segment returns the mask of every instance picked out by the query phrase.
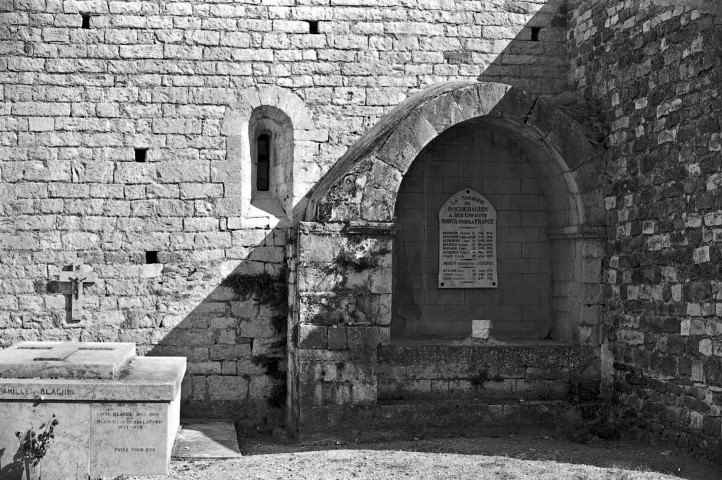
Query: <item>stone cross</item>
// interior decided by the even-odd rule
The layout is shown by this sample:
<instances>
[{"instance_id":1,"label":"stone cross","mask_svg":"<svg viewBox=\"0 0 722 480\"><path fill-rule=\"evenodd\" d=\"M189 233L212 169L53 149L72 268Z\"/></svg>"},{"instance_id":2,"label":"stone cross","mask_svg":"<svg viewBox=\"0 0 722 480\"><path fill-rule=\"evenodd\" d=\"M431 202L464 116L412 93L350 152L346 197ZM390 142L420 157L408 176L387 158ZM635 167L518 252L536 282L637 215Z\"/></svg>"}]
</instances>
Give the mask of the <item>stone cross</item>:
<instances>
[{"instance_id":1,"label":"stone cross","mask_svg":"<svg viewBox=\"0 0 722 480\"><path fill-rule=\"evenodd\" d=\"M97 281L97 277L93 274L90 266L84 265L82 259L76 258L73 263L71 271L61 271L59 281L71 283L71 320L78 321L82 320L82 311L84 283L93 283Z\"/></svg>"}]
</instances>

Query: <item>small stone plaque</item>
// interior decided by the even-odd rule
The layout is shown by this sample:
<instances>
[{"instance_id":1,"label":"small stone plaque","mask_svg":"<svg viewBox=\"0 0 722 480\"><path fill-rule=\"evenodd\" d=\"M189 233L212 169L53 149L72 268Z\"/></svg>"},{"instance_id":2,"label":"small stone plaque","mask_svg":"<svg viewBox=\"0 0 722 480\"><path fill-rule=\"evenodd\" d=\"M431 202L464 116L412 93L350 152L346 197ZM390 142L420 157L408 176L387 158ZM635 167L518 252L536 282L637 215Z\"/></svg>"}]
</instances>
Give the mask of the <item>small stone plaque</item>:
<instances>
[{"instance_id":1,"label":"small stone plaque","mask_svg":"<svg viewBox=\"0 0 722 480\"><path fill-rule=\"evenodd\" d=\"M122 471L124 475L165 474L170 453L168 443L172 446L177 427L172 432L169 426L168 403L109 403L93 405L90 422L90 436L95 445L90 454L90 471L97 476L113 476Z\"/></svg>"},{"instance_id":2,"label":"small stone plaque","mask_svg":"<svg viewBox=\"0 0 722 480\"><path fill-rule=\"evenodd\" d=\"M497 288L496 218L496 211L489 201L481 194L471 189L463 189L450 197L442 206L439 212L439 267L438 288Z\"/></svg>"}]
</instances>

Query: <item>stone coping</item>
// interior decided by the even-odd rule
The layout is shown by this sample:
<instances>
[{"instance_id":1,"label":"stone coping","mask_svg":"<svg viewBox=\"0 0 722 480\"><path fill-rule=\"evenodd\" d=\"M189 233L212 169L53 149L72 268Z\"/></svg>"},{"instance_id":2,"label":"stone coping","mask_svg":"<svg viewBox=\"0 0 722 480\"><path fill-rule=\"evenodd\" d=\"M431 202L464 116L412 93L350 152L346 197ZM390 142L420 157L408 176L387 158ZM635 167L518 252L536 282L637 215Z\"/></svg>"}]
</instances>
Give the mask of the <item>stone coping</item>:
<instances>
[{"instance_id":1,"label":"stone coping","mask_svg":"<svg viewBox=\"0 0 722 480\"><path fill-rule=\"evenodd\" d=\"M186 359L182 357L136 357L118 379L82 379L0 378L0 401L17 400L32 400L48 402L169 402L175 399L179 391L186 368Z\"/></svg>"},{"instance_id":2,"label":"stone coping","mask_svg":"<svg viewBox=\"0 0 722 480\"><path fill-rule=\"evenodd\" d=\"M456 370L474 369L481 365L504 366L513 366L512 370L518 370L524 367L555 368L562 366L566 368L582 368L597 357L596 348L591 346L556 344L538 344L534 345L471 345L449 346L444 345L428 346L379 346L377 353L379 364L405 365L409 368L421 368L425 365L453 365Z\"/></svg>"},{"instance_id":3,"label":"stone coping","mask_svg":"<svg viewBox=\"0 0 722 480\"><path fill-rule=\"evenodd\" d=\"M562 228L550 229L548 234L550 239L579 239L577 238L604 240L605 242L607 236L606 227L601 225L580 225L578 226L571 226Z\"/></svg>"},{"instance_id":4,"label":"stone coping","mask_svg":"<svg viewBox=\"0 0 722 480\"><path fill-rule=\"evenodd\" d=\"M392 338L389 344L385 345L386 348L403 347L465 347L482 348L505 347L582 347L587 347L587 345L574 344L545 339L534 339L516 338L505 340L501 340L491 339L488 341L466 338L438 338L416 337L402 337L400 338Z\"/></svg>"},{"instance_id":5,"label":"stone coping","mask_svg":"<svg viewBox=\"0 0 722 480\"><path fill-rule=\"evenodd\" d=\"M117 378L121 372L136 355L135 343L68 342L54 342L24 341L0 351L0 378L16 378L109 379Z\"/></svg>"}]
</instances>

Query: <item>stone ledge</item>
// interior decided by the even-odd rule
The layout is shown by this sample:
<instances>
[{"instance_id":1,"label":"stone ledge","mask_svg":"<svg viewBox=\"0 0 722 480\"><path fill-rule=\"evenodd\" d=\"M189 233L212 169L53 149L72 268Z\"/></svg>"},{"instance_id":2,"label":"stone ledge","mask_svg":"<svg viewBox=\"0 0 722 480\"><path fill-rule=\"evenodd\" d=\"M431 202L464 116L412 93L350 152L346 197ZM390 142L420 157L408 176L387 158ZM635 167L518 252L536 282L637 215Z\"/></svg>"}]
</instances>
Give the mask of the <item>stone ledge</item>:
<instances>
[{"instance_id":1,"label":"stone ledge","mask_svg":"<svg viewBox=\"0 0 722 480\"><path fill-rule=\"evenodd\" d=\"M391 345L379 347L379 363L388 363L397 365L416 366L429 362L436 364L443 362L468 365L472 367L480 364L501 365L511 362L521 365L542 368L561 366L568 368L573 368L584 365L595 358L595 348L590 346L578 345L550 344L552 345L488 345L470 346L466 345L434 346L399 346Z\"/></svg>"},{"instance_id":2,"label":"stone ledge","mask_svg":"<svg viewBox=\"0 0 722 480\"><path fill-rule=\"evenodd\" d=\"M592 403L575 405L564 401L498 401L489 403L459 400L447 402L386 402L371 406L330 406L313 408L306 422L301 423L299 436L302 441L331 437L361 441L411 438L421 436L448 436L450 430L461 436L488 436L522 432L549 432L554 430L558 419L572 411L576 411L583 419L592 415L598 406Z\"/></svg>"},{"instance_id":3,"label":"stone ledge","mask_svg":"<svg viewBox=\"0 0 722 480\"><path fill-rule=\"evenodd\" d=\"M117 380L95 379L37 379L0 378L0 400L37 400L41 398L45 401L80 402L101 401L126 402L171 402L178 395L186 368L186 359L175 357L136 357L132 364L133 368L123 374Z\"/></svg>"},{"instance_id":4,"label":"stone ledge","mask_svg":"<svg viewBox=\"0 0 722 480\"><path fill-rule=\"evenodd\" d=\"M600 385L600 367L598 355L595 348L589 346L552 344L548 345L436 346L383 346L379 348L377 372L379 401L393 399L442 401L448 399L484 399L491 402L497 402L501 399L516 400L590 400L598 396Z\"/></svg>"},{"instance_id":5,"label":"stone ledge","mask_svg":"<svg viewBox=\"0 0 722 480\"><path fill-rule=\"evenodd\" d=\"M606 227L594 225L579 225L577 226L571 226L562 228L552 229L549 230L549 238L553 240L556 239L579 239L577 238L591 239L606 240L607 236Z\"/></svg>"},{"instance_id":6,"label":"stone ledge","mask_svg":"<svg viewBox=\"0 0 722 480\"><path fill-rule=\"evenodd\" d=\"M54 377L66 379L70 378L79 379L116 379L133 359L137 353L135 343L68 342L49 342L23 341L0 352L0 378L50 378Z\"/></svg>"},{"instance_id":7,"label":"stone ledge","mask_svg":"<svg viewBox=\"0 0 722 480\"><path fill-rule=\"evenodd\" d=\"M344 231L349 234L378 235L395 235L398 230L398 224L391 222L374 222L354 221L350 221Z\"/></svg>"}]
</instances>

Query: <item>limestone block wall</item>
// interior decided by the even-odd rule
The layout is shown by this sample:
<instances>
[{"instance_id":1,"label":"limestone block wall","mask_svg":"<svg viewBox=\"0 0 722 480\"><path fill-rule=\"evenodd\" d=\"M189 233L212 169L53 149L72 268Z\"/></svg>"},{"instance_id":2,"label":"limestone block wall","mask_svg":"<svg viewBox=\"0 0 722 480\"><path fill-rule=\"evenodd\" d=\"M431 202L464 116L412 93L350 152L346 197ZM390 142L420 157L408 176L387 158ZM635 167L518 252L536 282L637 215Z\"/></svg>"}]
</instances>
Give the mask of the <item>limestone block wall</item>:
<instances>
[{"instance_id":1,"label":"limestone block wall","mask_svg":"<svg viewBox=\"0 0 722 480\"><path fill-rule=\"evenodd\" d=\"M457 401L462 399L509 400L564 400L573 402L597 400L599 392L599 358L595 346L543 345L507 346L404 346L393 345L379 347L377 368L379 401L444 399Z\"/></svg>"},{"instance_id":2,"label":"limestone block wall","mask_svg":"<svg viewBox=\"0 0 722 480\"><path fill-rule=\"evenodd\" d=\"M551 259L554 282L552 296L552 305L555 339L566 342L579 343L585 345L599 345L604 343L603 338L601 321L604 302L601 280L602 272L601 264L605 255L603 235L600 235L600 227L564 235L558 230L554 230L550 233L551 241Z\"/></svg>"},{"instance_id":3,"label":"limestone block wall","mask_svg":"<svg viewBox=\"0 0 722 480\"><path fill-rule=\"evenodd\" d=\"M614 358L614 389L621 408L638 421L632 425L645 435L658 435L678 443L702 449L719 460L722 434L722 321L722 296L719 283L722 212L720 198L721 106L719 85L721 81L720 39L722 35L719 1L670 2L648 1L574 1L569 4L571 15L569 46L571 57L570 79L587 104L598 105L608 127L605 167L605 201L609 239L604 271L606 338Z\"/></svg>"},{"instance_id":4,"label":"limestone block wall","mask_svg":"<svg viewBox=\"0 0 722 480\"><path fill-rule=\"evenodd\" d=\"M293 120L293 167L284 166L283 191L299 200L352 143L392 107L417 90L438 82L481 77L523 87L533 93L552 95L565 88L568 65L565 56L566 11L562 0L496 3L443 0L429 2L385 1L307 2L303 5L260 2L53 0L16 0L0 4L0 291L0 338L3 346L23 339L136 341L143 353L188 356L189 366L183 392L185 414L238 416L263 426L280 422L279 398L283 397L283 328L277 322L287 309L266 292L285 288L285 230L277 213L249 208L252 169L244 154L245 114L260 106L274 107ZM99 281L87 288L83 319L69 319L68 291L56 283L60 269L70 264L77 253L95 270Z\"/></svg>"},{"instance_id":5,"label":"limestone block wall","mask_svg":"<svg viewBox=\"0 0 722 480\"><path fill-rule=\"evenodd\" d=\"M551 273L548 212L546 200L535 174L522 147L514 142L509 133L478 122L470 122L447 130L425 148L413 163L401 184L395 211L400 229L394 239L394 287L392 337L431 337L462 340L471 336L472 319L492 319L494 339L544 338L550 330ZM448 198L464 188L472 188L486 197L497 211L497 251L498 289L438 289L439 235L438 211Z\"/></svg>"},{"instance_id":6,"label":"limestone block wall","mask_svg":"<svg viewBox=\"0 0 722 480\"><path fill-rule=\"evenodd\" d=\"M303 222L299 224L295 238L294 272L289 343L289 379L292 391L289 400L288 425L301 436L321 431L348 407L375 404L377 397L376 363L378 345L389 343L389 326L391 318L391 255L393 227L387 224L364 225L324 224Z\"/></svg>"}]
</instances>

